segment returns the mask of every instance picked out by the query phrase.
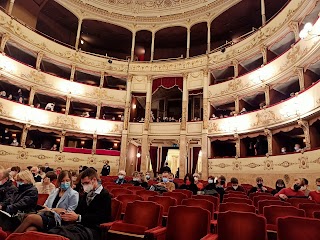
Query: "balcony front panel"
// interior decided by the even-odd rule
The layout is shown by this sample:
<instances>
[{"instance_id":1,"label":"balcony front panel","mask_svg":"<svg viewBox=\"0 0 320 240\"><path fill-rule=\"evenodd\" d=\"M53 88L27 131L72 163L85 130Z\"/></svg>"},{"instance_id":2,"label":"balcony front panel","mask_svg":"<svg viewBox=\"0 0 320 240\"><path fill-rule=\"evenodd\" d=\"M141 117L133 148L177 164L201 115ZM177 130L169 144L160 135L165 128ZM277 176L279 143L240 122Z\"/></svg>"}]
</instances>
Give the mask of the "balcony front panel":
<instances>
[{"instance_id":1,"label":"balcony front panel","mask_svg":"<svg viewBox=\"0 0 320 240\"><path fill-rule=\"evenodd\" d=\"M179 136L180 134L181 123L177 122L167 122L161 123L153 122L155 123L150 123L149 134L149 135L168 136L176 135Z\"/></svg>"},{"instance_id":2,"label":"balcony front panel","mask_svg":"<svg viewBox=\"0 0 320 240\"><path fill-rule=\"evenodd\" d=\"M129 123L129 134L132 135L142 135L144 126L144 123Z\"/></svg>"},{"instance_id":3,"label":"balcony front panel","mask_svg":"<svg viewBox=\"0 0 320 240\"><path fill-rule=\"evenodd\" d=\"M188 122L187 125L187 135L200 135L202 134L202 130L203 122L201 121L197 122Z\"/></svg>"},{"instance_id":4,"label":"balcony front panel","mask_svg":"<svg viewBox=\"0 0 320 240\"><path fill-rule=\"evenodd\" d=\"M0 114L1 118L16 122L47 128L59 130L63 130L72 132L76 132L88 134L108 135L115 136L120 136L122 132L123 127L123 123L114 121L91 119L93 118L85 118L48 111L35 108L0 98Z\"/></svg>"}]
</instances>

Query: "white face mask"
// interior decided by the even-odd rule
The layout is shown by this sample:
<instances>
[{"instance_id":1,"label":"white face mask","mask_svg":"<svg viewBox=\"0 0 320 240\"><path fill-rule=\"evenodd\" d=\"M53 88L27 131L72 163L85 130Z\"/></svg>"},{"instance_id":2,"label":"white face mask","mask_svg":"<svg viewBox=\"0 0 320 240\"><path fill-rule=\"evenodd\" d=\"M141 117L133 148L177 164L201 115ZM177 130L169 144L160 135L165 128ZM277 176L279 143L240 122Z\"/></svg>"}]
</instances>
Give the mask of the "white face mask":
<instances>
[{"instance_id":1,"label":"white face mask","mask_svg":"<svg viewBox=\"0 0 320 240\"><path fill-rule=\"evenodd\" d=\"M91 184L85 184L87 185L83 185L83 189L85 193L88 193L93 190L93 185Z\"/></svg>"},{"instance_id":2,"label":"white face mask","mask_svg":"<svg viewBox=\"0 0 320 240\"><path fill-rule=\"evenodd\" d=\"M300 190L302 191L306 190L306 186L301 186Z\"/></svg>"},{"instance_id":3,"label":"white face mask","mask_svg":"<svg viewBox=\"0 0 320 240\"><path fill-rule=\"evenodd\" d=\"M238 187L239 186L232 186L235 191Z\"/></svg>"},{"instance_id":4,"label":"white face mask","mask_svg":"<svg viewBox=\"0 0 320 240\"><path fill-rule=\"evenodd\" d=\"M197 181L200 179L198 177L194 177L194 180Z\"/></svg>"},{"instance_id":5,"label":"white face mask","mask_svg":"<svg viewBox=\"0 0 320 240\"><path fill-rule=\"evenodd\" d=\"M133 181L139 181L139 178L133 178Z\"/></svg>"},{"instance_id":6,"label":"white face mask","mask_svg":"<svg viewBox=\"0 0 320 240\"><path fill-rule=\"evenodd\" d=\"M211 179L209 179L208 182L210 184L212 184L214 181Z\"/></svg>"},{"instance_id":7,"label":"white face mask","mask_svg":"<svg viewBox=\"0 0 320 240\"><path fill-rule=\"evenodd\" d=\"M300 149L300 148L296 146L295 145L294 150L296 150L296 151Z\"/></svg>"},{"instance_id":8,"label":"white face mask","mask_svg":"<svg viewBox=\"0 0 320 240\"><path fill-rule=\"evenodd\" d=\"M125 177L123 175L119 175L118 177L119 179L123 179Z\"/></svg>"},{"instance_id":9,"label":"white face mask","mask_svg":"<svg viewBox=\"0 0 320 240\"><path fill-rule=\"evenodd\" d=\"M281 152L284 153L287 151L285 149L281 149Z\"/></svg>"}]
</instances>

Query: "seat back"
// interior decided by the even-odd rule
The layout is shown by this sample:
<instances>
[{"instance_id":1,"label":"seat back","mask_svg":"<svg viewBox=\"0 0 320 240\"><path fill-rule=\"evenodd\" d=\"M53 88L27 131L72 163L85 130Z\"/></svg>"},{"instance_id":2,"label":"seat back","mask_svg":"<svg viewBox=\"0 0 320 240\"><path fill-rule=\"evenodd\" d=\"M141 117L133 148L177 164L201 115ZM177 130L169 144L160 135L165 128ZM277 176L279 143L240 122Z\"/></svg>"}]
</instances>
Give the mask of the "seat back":
<instances>
[{"instance_id":1,"label":"seat back","mask_svg":"<svg viewBox=\"0 0 320 240\"><path fill-rule=\"evenodd\" d=\"M116 184L114 185L103 185L103 186L107 191L111 193L112 190L117 189L124 189L120 186L122 185L118 185Z\"/></svg>"},{"instance_id":2,"label":"seat back","mask_svg":"<svg viewBox=\"0 0 320 240\"><path fill-rule=\"evenodd\" d=\"M162 206L154 202L148 201L135 201L127 204L125 215L123 221L125 223L133 224L147 227L148 229L153 228L159 226L161 226L162 222L163 208Z\"/></svg>"},{"instance_id":3,"label":"seat back","mask_svg":"<svg viewBox=\"0 0 320 240\"><path fill-rule=\"evenodd\" d=\"M292 206L288 203L280 200L260 200L258 203L258 210L259 214L263 214L263 208L266 206L272 206L270 205L279 206Z\"/></svg>"},{"instance_id":4,"label":"seat back","mask_svg":"<svg viewBox=\"0 0 320 240\"><path fill-rule=\"evenodd\" d=\"M214 204L211 202L207 200L201 199L196 199L190 198L192 199L185 199L182 201L182 205L189 206L199 207L208 210L210 212L212 219L214 216Z\"/></svg>"},{"instance_id":5,"label":"seat back","mask_svg":"<svg viewBox=\"0 0 320 240\"><path fill-rule=\"evenodd\" d=\"M140 191L136 191L136 195L140 196L141 197L145 200L147 201L149 197L154 196L158 196L159 194L158 192L154 191L142 190L138 190Z\"/></svg>"},{"instance_id":6,"label":"seat back","mask_svg":"<svg viewBox=\"0 0 320 240\"><path fill-rule=\"evenodd\" d=\"M38 198L37 205L39 205L43 206L47 199L49 195L50 194L38 194Z\"/></svg>"},{"instance_id":7,"label":"seat back","mask_svg":"<svg viewBox=\"0 0 320 240\"><path fill-rule=\"evenodd\" d=\"M317 211L320 211L320 204L312 203L302 203L298 205L299 210L300 209L303 209L306 213L306 217L313 218L313 213Z\"/></svg>"},{"instance_id":8,"label":"seat back","mask_svg":"<svg viewBox=\"0 0 320 240\"><path fill-rule=\"evenodd\" d=\"M243 203L247 204L252 205L252 201L249 199L243 198L239 198L231 197L229 198L225 198L223 199L223 203L231 202L236 203Z\"/></svg>"},{"instance_id":9,"label":"seat back","mask_svg":"<svg viewBox=\"0 0 320 240\"><path fill-rule=\"evenodd\" d=\"M69 240L69 239L59 235L48 234L39 232L29 231L30 232L20 233L13 233L9 235L6 239L7 240L31 240L38 239L55 240Z\"/></svg>"},{"instance_id":10,"label":"seat back","mask_svg":"<svg viewBox=\"0 0 320 240\"><path fill-rule=\"evenodd\" d=\"M132 191L135 195L137 191L145 190L146 189L140 186L131 186L126 188L131 191Z\"/></svg>"},{"instance_id":11,"label":"seat back","mask_svg":"<svg viewBox=\"0 0 320 240\"><path fill-rule=\"evenodd\" d=\"M115 198L121 195L126 195L133 194L133 192L127 189L123 188L115 188L114 190L113 188L110 192Z\"/></svg>"},{"instance_id":12,"label":"seat back","mask_svg":"<svg viewBox=\"0 0 320 240\"><path fill-rule=\"evenodd\" d=\"M219 207L219 213L224 212L230 211L245 212L250 212L255 213L256 210L254 206L244 203L234 203L230 202L228 203L221 203Z\"/></svg>"},{"instance_id":13,"label":"seat back","mask_svg":"<svg viewBox=\"0 0 320 240\"><path fill-rule=\"evenodd\" d=\"M298 207L299 204L306 203L315 203L314 201L306 198L291 198L287 199L287 203L288 201L292 206L297 207Z\"/></svg>"},{"instance_id":14,"label":"seat back","mask_svg":"<svg viewBox=\"0 0 320 240\"><path fill-rule=\"evenodd\" d=\"M124 188L133 187L133 184L129 183L126 183L119 185Z\"/></svg>"},{"instance_id":15,"label":"seat back","mask_svg":"<svg viewBox=\"0 0 320 240\"><path fill-rule=\"evenodd\" d=\"M231 194L244 195L246 196L246 193L244 192L232 190L228 190L224 193L228 194L233 193Z\"/></svg>"},{"instance_id":16,"label":"seat back","mask_svg":"<svg viewBox=\"0 0 320 240\"><path fill-rule=\"evenodd\" d=\"M168 196L176 199L177 201L177 205L180 205L182 201L183 200L188 198L189 197L185 194L180 192L165 192L164 191L163 196Z\"/></svg>"},{"instance_id":17,"label":"seat back","mask_svg":"<svg viewBox=\"0 0 320 240\"><path fill-rule=\"evenodd\" d=\"M197 240L202 238L207 235L210 231L210 211L197 207L181 206L170 207L168 215L167 224L166 240Z\"/></svg>"},{"instance_id":18,"label":"seat back","mask_svg":"<svg viewBox=\"0 0 320 240\"><path fill-rule=\"evenodd\" d=\"M253 203L256 208L258 207L258 202L262 200L279 200L279 198L269 195L270 196L266 195L256 195L258 196L254 196L253 199Z\"/></svg>"},{"instance_id":19,"label":"seat back","mask_svg":"<svg viewBox=\"0 0 320 240\"><path fill-rule=\"evenodd\" d=\"M260 216L250 212L238 212L228 211L226 212L219 213L218 218L218 225L217 229L218 235L218 239L227 240L236 240L240 239L251 240L266 240L267 238L266 223L266 219L262 216Z\"/></svg>"},{"instance_id":20,"label":"seat back","mask_svg":"<svg viewBox=\"0 0 320 240\"><path fill-rule=\"evenodd\" d=\"M297 217L285 217L283 218L279 218L277 223L278 227L277 236L278 234L278 240L318 240L320 235L320 220L316 219L305 218Z\"/></svg>"},{"instance_id":21,"label":"seat back","mask_svg":"<svg viewBox=\"0 0 320 240\"><path fill-rule=\"evenodd\" d=\"M305 217L305 211L292 206L267 206L263 208L263 214L267 220L267 224L271 224L275 225L279 217L295 216L300 217Z\"/></svg>"},{"instance_id":22,"label":"seat back","mask_svg":"<svg viewBox=\"0 0 320 240\"><path fill-rule=\"evenodd\" d=\"M185 189L176 189L171 192L178 192L183 193L189 197L187 198L191 198L193 194L193 192Z\"/></svg>"},{"instance_id":23,"label":"seat back","mask_svg":"<svg viewBox=\"0 0 320 240\"><path fill-rule=\"evenodd\" d=\"M122 202L118 200L113 198L111 201L111 221L113 221L120 220L122 209Z\"/></svg>"},{"instance_id":24,"label":"seat back","mask_svg":"<svg viewBox=\"0 0 320 240\"><path fill-rule=\"evenodd\" d=\"M151 201L160 204L163 208L163 215L166 216L168 215L169 208L172 206L176 206L177 204L177 200L174 198L167 196L153 196L148 198L148 201Z\"/></svg>"},{"instance_id":25,"label":"seat back","mask_svg":"<svg viewBox=\"0 0 320 240\"><path fill-rule=\"evenodd\" d=\"M230 192L226 194L224 194L223 198L228 198L232 197L241 198L247 198L248 200L248 196L243 194L235 194L231 192Z\"/></svg>"},{"instance_id":26,"label":"seat back","mask_svg":"<svg viewBox=\"0 0 320 240\"><path fill-rule=\"evenodd\" d=\"M320 211L316 211L313 213L313 217L317 219L320 219Z\"/></svg>"},{"instance_id":27,"label":"seat back","mask_svg":"<svg viewBox=\"0 0 320 240\"><path fill-rule=\"evenodd\" d=\"M272 194L270 193L260 192L256 192L254 193L250 193L249 197L252 201L254 197L257 196L272 196Z\"/></svg>"},{"instance_id":28,"label":"seat back","mask_svg":"<svg viewBox=\"0 0 320 240\"><path fill-rule=\"evenodd\" d=\"M192 198L197 199L202 199L207 200L213 203L214 205L214 211L217 211L219 207L220 203L220 198L215 196L205 195L193 195Z\"/></svg>"},{"instance_id":29,"label":"seat back","mask_svg":"<svg viewBox=\"0 0 320 240\"><path fill-rule=\"evenodd\" d=\"M116 198L118 200L121 202L122 202L122 213L125 213L127 204L134 201L139 200L143 200L140 196L131 194L127 194L129 195L121 195Z\"/></svg>"}]
</instances>

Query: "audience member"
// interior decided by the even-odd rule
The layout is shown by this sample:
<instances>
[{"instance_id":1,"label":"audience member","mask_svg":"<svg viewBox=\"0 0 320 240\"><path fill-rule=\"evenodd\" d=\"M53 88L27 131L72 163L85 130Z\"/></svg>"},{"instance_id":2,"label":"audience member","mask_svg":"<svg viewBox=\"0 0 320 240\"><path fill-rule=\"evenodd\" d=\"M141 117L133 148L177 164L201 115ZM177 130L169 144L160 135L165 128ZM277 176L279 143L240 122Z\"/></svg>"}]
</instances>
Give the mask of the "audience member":
<instances>
[{"instance_id":1,"label":"audience member","mask_svg":"<svg viewBox=\"0 0 320 240\"><path fill-rule=\"evenodd\" d=\"M44 209L40 210L38 214L31 214L26 217L21 224L15 231L15 233L22 233L28 231L42 231L46 232L54 227L61 225L61 217L62 215L75 210L78 205L79 195L76 191L71 188L72 184L71 173L67 171L62 171L58 177L57 185L60 187L51 192L44 205Z\"/></svg>"},{"instance_id":2,"label":"audience member","mask_svg":"<svg viewBox=\"0 0 320 240\"><path fill-rule=\"evenodd\" d=\"M61 167L57 167L55 172L57 176L59 175L62 170L62 168Z\"/></svg>"},{"instance_id":3,"label":"audience member","mask_svg":"<svg viewBox=\"0 0 320 240\"><path fill-rule=\"evenodd\" d=\"M13 98L12 94L9 94L7 99L9 100L13 100Z\"/></svg>"},{"instance_id":4,"label":"audience member","mask_svg":"<svg viewBox=\"0 0 320 240\"><path fill-rule=\"evenodd\" d=\"M34 144L33 140L29 140L27 144L26 145L27 148L35 148L35 144Z\"/></svg>"},{"instance_id":5,"label":"audience member","mask_svg":"<svg viewBox=\"0 0 320 240\"><path fill-rule=\"evenodd\" d=\"M308 183L309 183L307 179L306 178L302 178L303 184L303 186L301 186L301 191L303 191L306 197L308 197L310 192L310 190L308 188Z\"/></svg>"},{"instance_id":6,"label":"audience member","mask_svg":"<svg viewBox=\"0 0 320 240\"><path fill-rule=\"evenodd\" d=\"M193 175L194 179L194 182L197 186L199 191L200 191L204 188L203 184L199 181L200 175L198 173L194 173Z\"/></svg>"},{"instance_id":7,"label":"audience member","mask_svg":"<svg viewBox=\"0 0 320 240\"><path fill-rule=\"evenodd\" d=\"M145 176L145 180L147 183L150 179L151 181L151 173L150 172L146 172Z\"/></svg>"},{"instance_id":8,"label":"audience member","mask_svg":"<svg viewBox=\"0 0 320 240\"><path fill-rule=\"evenodd\" d=\"M19 146L19 142L18 142L17 138L14 138L11 144L9 145L14 146L16 147Z\"/></svg>"},{"instance_id":9,"label":"audience member","mask_svg":"<svg viewBox=\"0 0 320 240\"><path fill-rule=\"evenodd\" d=\"M168 179L170 183L171 182L175 185L175 189L178 189L179 187L179 185L175 182L174 181L174 174L173 173L169 173L168 175Z\"/></svg>"},{"instance_id":10,"label":"audience member","mask_svg":"<svg viewBox=\"0 0 320 240\"><path fill-rule=\"evenodd\" d=\"M224 201L223 200L223 197L225 193L224 187L226 182L226 178L222 175L217 179L216 187L216 191L219 193L220 197L220 202Z\"/></svg>"},{"instance_id":11,"label":"audience member","mask_svg":"<svg viewBox=\"0 0 320 240\"><path fill-rule=\"evenodd\" d=\"M243 107L240 112L240 114L245 114L247 112L246 108Z\"/></svg>"},{"instance_id":12,"label":"audience member","mask_svg":"<svg viewBox=\"0 0 320 240\"><path fill-rule=\"evenodd\" d=\"M46 168L42 166L39 167L38 165L39 170L39 174L42 179L44 179L46 175Z\"/></svg>"},{"instance_id":13,"label":"audience member","mask_svg":"<svg viewBox=\"0 0 320 240\"><path fill-rule=\"evenodd\" d=\"M128 182L125 180L126 172L124 170L120 170L118 174L118 179L115 180L115 183L120 185Z\"/></svg>"},{"instance_id":14,"label":"audience member","mask_svg":"<svg viewBox=\"0 0 320 240\"><path fill-rule=\"evenodd\" d=\"M197 186L194 182L194 179L192 175L193 174L187 173L184 178L184 185L183 183L180 187L180 189L184 189L192 191L194 195L196 195L198 191L198 187Z\"/></svg>"},{"instance_id":15,"label":"audience member","mask_svg":"<svg viewBox=\"0 0 320 240\"><path fill-rule=\"evenodd\" d=\"M15 178L16 176L20 171L21 170L19 166L15 166L11 168L9 173L10 177L9 177L11 181L15 181Z\"/></svg>"},{"instance_id":16,"label":"audience member","mask_svg":"<svg viewBox=\"0 0 320 240\"><path fill-rule=\"evenodd\" d=\"M55 103L47 103L46 108L45 106L45 110L54 111Z\"/></svg>"},{"instance_id":17,"label":"audience member","mask_svg":"<svg viewBox=\"0 0 320 240\"><path fill-rule=\"evenodd\" d=\"M231 186L229 187L227 187L226 191L232 191L245 192L244 188L240 185L239 184L238 179L233 177L230 182L231 182Z\"/></svg>"},{"instance_id":18,"label":"audience member","mask_svg":"<svg viewBox=\"0 0 320 240\"><path fill-rule=\"evenodd\" d=\"M276 182L276 185L274 190L272 190L271 194L272 192L272 196L273 195L277 194L280 190L284 189L286 186L283 180L282 179L278 179Z\"/></svg>"},{"instance_id":19,"label":"audience member","mask_svg":"<svg viewBox=\"0 0 320 240\"><path fill-rule=\"evenodd\" d=\"M311 191L309 194L309 199L313 200L314 201L319 204L320 204L320 178L317 178L316 181L316 189L315 191Z\"/></svg>"},{"instance_id":20,"label":"audience member","mask_svg":"<svg viewBox=\"0 0 320 240\"><path fill-rule=\"evenodd\" d=\"M215 190L216 188L216 184L214 182L214 178L213 176L209 176L208 179L208 183L204 188L204 190Z\"/></svg>"},{"instance_id":21,"label":"audience member","mask_svg":"<svg viewBox=\"0 0 320 240\"><path fill-rule=\"evenodd\" d=\"M101 176L109 176L110 175L110 171L111 169L109 163L109 161L107 160L103 167L101 171Z\"/></svg>"},{"instance_id":22,"label":"audience member","mask_svg":"<svg viewBox=\"0 0 320 240\"><path fill-rule=\"evenodd\" d=\"M72 182L73 183L72 188L75 189L76 187L76 185L79 173L78 175L77 171L71 170L73 171L69 171L71 172L71 176Z\"/></svg>"},{"instance_id":23,"label":"audience member","mask_svg":"<svg viewBox=\"0 0 320 240\"><path fill-rule=\"evenodd\" d=\"M13 199L18 190L11 180L10 179L9 171L8 171L4 169L0 169L0 210L5 209L5 206L9 205Z\"/></svg>"},{"instance_id":24,"label":"audience member","mask_svg":"<svg viewBox=\"0 0 320 240\"><path fill-rule=\"evenodd\" d=\"M163 172L162 175L162 181L157 184L158 186L162 186L169 192L173 192L171 191L175 190L175 186L174 183L169 181L169 173L167 172Z\"/></svg>"},{"instance_id":25,"label":"audience member","mask_svg":"<svg viewBox=\"0 0 320 240\"><path fill-rule=\"evenodd\" d=\"M286 147L282 147L281 150L281 154L286 154Z\"/></svg>"},{"instance_id":26,"label":"audience member","mask_svg":"<svg viewBox=\"0 0 320 240\"><path fill-rule=\"evenodd\" d=\"M142 179L139 172L138 171L134 171L136 172L133 172L132 177L133 175L133 178L129 183L133 184L135 186L141 186L145 188L149 187L148 186L148 184L146 182L142 181Z\"/></svg>"},{"instance_id":27,"label":"audience member","mask_svg":"<svg viewBox=\"0 0 320 240\"><path fill-rule=\"evenodd\" d=\"M52 171L46 173L44 178L42 182L39 182L35 183L35 187L37 188L39 194L49 194L53 191L55 190L55 186L52 182L57 179L57 175Z\"/></svg>"},{"instance_id":28,"label":"audience member","mask_svg":"<svg viewBox=\"0 0 320 240\"><path fill-rule=\"evenodd\" d=\"M62 215L61 217L64 222L68 223L68 225L54 228L49 231L49 233L58 234L73 240L81 240L85 239L92 240L100 239L101 234L100 231L100 224L108 222L111 220L111 198L107 191L102 187L104 186L98 184L98 176L97 172L92 169L88 168L81 175L81 183L83 187L85 194L80 198L78 206L75 211L69 211Z\"/></svg>"},{"instance_id":29,"label":"audience member","mask_svg":"<svg viewBox=\"0 0 320 240\"><path fill-rule=\"evenodd\" d=\"M302 150L300 144L295 144L294 148L294 152L301 152Z\"/></svg>"},{"instance_id":30,"label":"audience member","mask_svg":"<svg viewBox=\"0 0 320 240\"><path fill-rule=\"evenodd\" d=\"M58 149L58 148L57 144L53 144L53 145L50 150L53 151L57 151Z\"/></svg>"},{"instance_id":31,"label":"audience member","mask_svg":"<svg viewBox=\"0 0 320 240\"><path fill-rule=\"evenodd\" d=\"M49 167L49 163L45 163L45 171L46 173L50 171L54 171L52 170L54 169Z\"/></svg>"},{"instance_id":32,"label":"audience member","mask_svg":"<svg viewBox=\"0 0 320 240\"><path fill-rule=\"evenodd\" d=\"M304 184L303 180L299 178L295 178L297 179L294 179L294 184L291 186L293 187L285 188L281 190L277 193L276 192L275 196L280 198L284 200L288 199L290 197L304 197L305 195L303 191L301 191L301 188Z\"/></svg>"},{"instance_id":33,"label":"audience member","mask_svg":"<svg viewBox=\"0 0 320 240\"><path fill-rule=\"evenodd\" d=\"M268 192L267 188L265 188L263 184L263 180L262 177L257 177L256 180L257 185L251 188L249 192L248 193L248 194L258 192Z\"/></svg>"},{"instance_id":34,"label":"audience member","mask_svg":"<svg viewBox=\"0 0 320 240\"><path fill-rule=\"evenodd\" d=\"M164 166L160 169L160 174L163 174L161 173L166 172L171 173L171 170L169 166L168 167L168 162L166 162Z\"/></svg>"},{"instance_id":35,"label":"audience member","mask_svg":"<svg viewBox=\"0 0 320 240\"><path fill-rule=\"evenodd\" d=\"M34 178L35 182L41 182L42 180L41 176L39 175L39 171L38 167L35 166L30 169L32 170L30 170Z\"/></svg>"},{"instance_id":36,"label":"audience member","mask_svg":"<svg viewBox=\"0 0 320 240\"><path fill-rule=\"evenodd\" d=\"M8 144L10 143L11 133L8 128L5 128L4 132L3 133L1 139L2 137L2 144Z\"/></svg>"},{"instance_id":37,"label":"audience member","mask_svg":"<svg viewBox=\"0 0 320 240\"><path fill-rule=\"evenodd\" d=\"M0 97L2 98L6 98L6 90L5 92L4 90L0 92Z\"/></svg>"}]
</instances>

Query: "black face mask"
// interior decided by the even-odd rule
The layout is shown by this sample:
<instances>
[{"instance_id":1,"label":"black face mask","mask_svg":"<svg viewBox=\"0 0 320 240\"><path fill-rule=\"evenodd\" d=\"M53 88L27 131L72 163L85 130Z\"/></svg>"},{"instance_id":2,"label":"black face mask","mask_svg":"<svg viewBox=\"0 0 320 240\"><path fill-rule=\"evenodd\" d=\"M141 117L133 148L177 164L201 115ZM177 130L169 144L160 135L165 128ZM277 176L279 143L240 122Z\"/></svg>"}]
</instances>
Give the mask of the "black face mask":
<instances>
[{"instance_id":1,"label":"black face mask","mask_svg":"<svg viewBox=\"0 0 320 240\"><path fill-rule=\"evenodd\" d=\"M263 184L261 183L259 183L257 184L258 188L262 188L263 186Z\"/></svg>"},{"instance_id":2,"label":"black face mask","mask_svg":"<svg viewBox=\"0 0 320 240\"><path fill-rule=\"evenodd\" d=\"M294 190L297 191L299 191L301 187L299 184L295 184L294 186Z\"/></svg>"},{"instance_id":3,"label":"black face mask","mask_svg":"<svg viewBox=\"0 0 320 240\"><path fill-rule=\"evenodd\" d=\"M220 182L221 185L224 185L225 183L224 179L223 181L222 179Z\"/></svg>"},{"instance_id":4,"label":"black face mask","mask_svg":"<svg viewBox=\"0 0 320 240\"><path fill-rule=\"evenodd\" d=\"M283 187L275 186L277 187L275 188L279 191L285 187Z\"/></svg>"}]
</instances>

